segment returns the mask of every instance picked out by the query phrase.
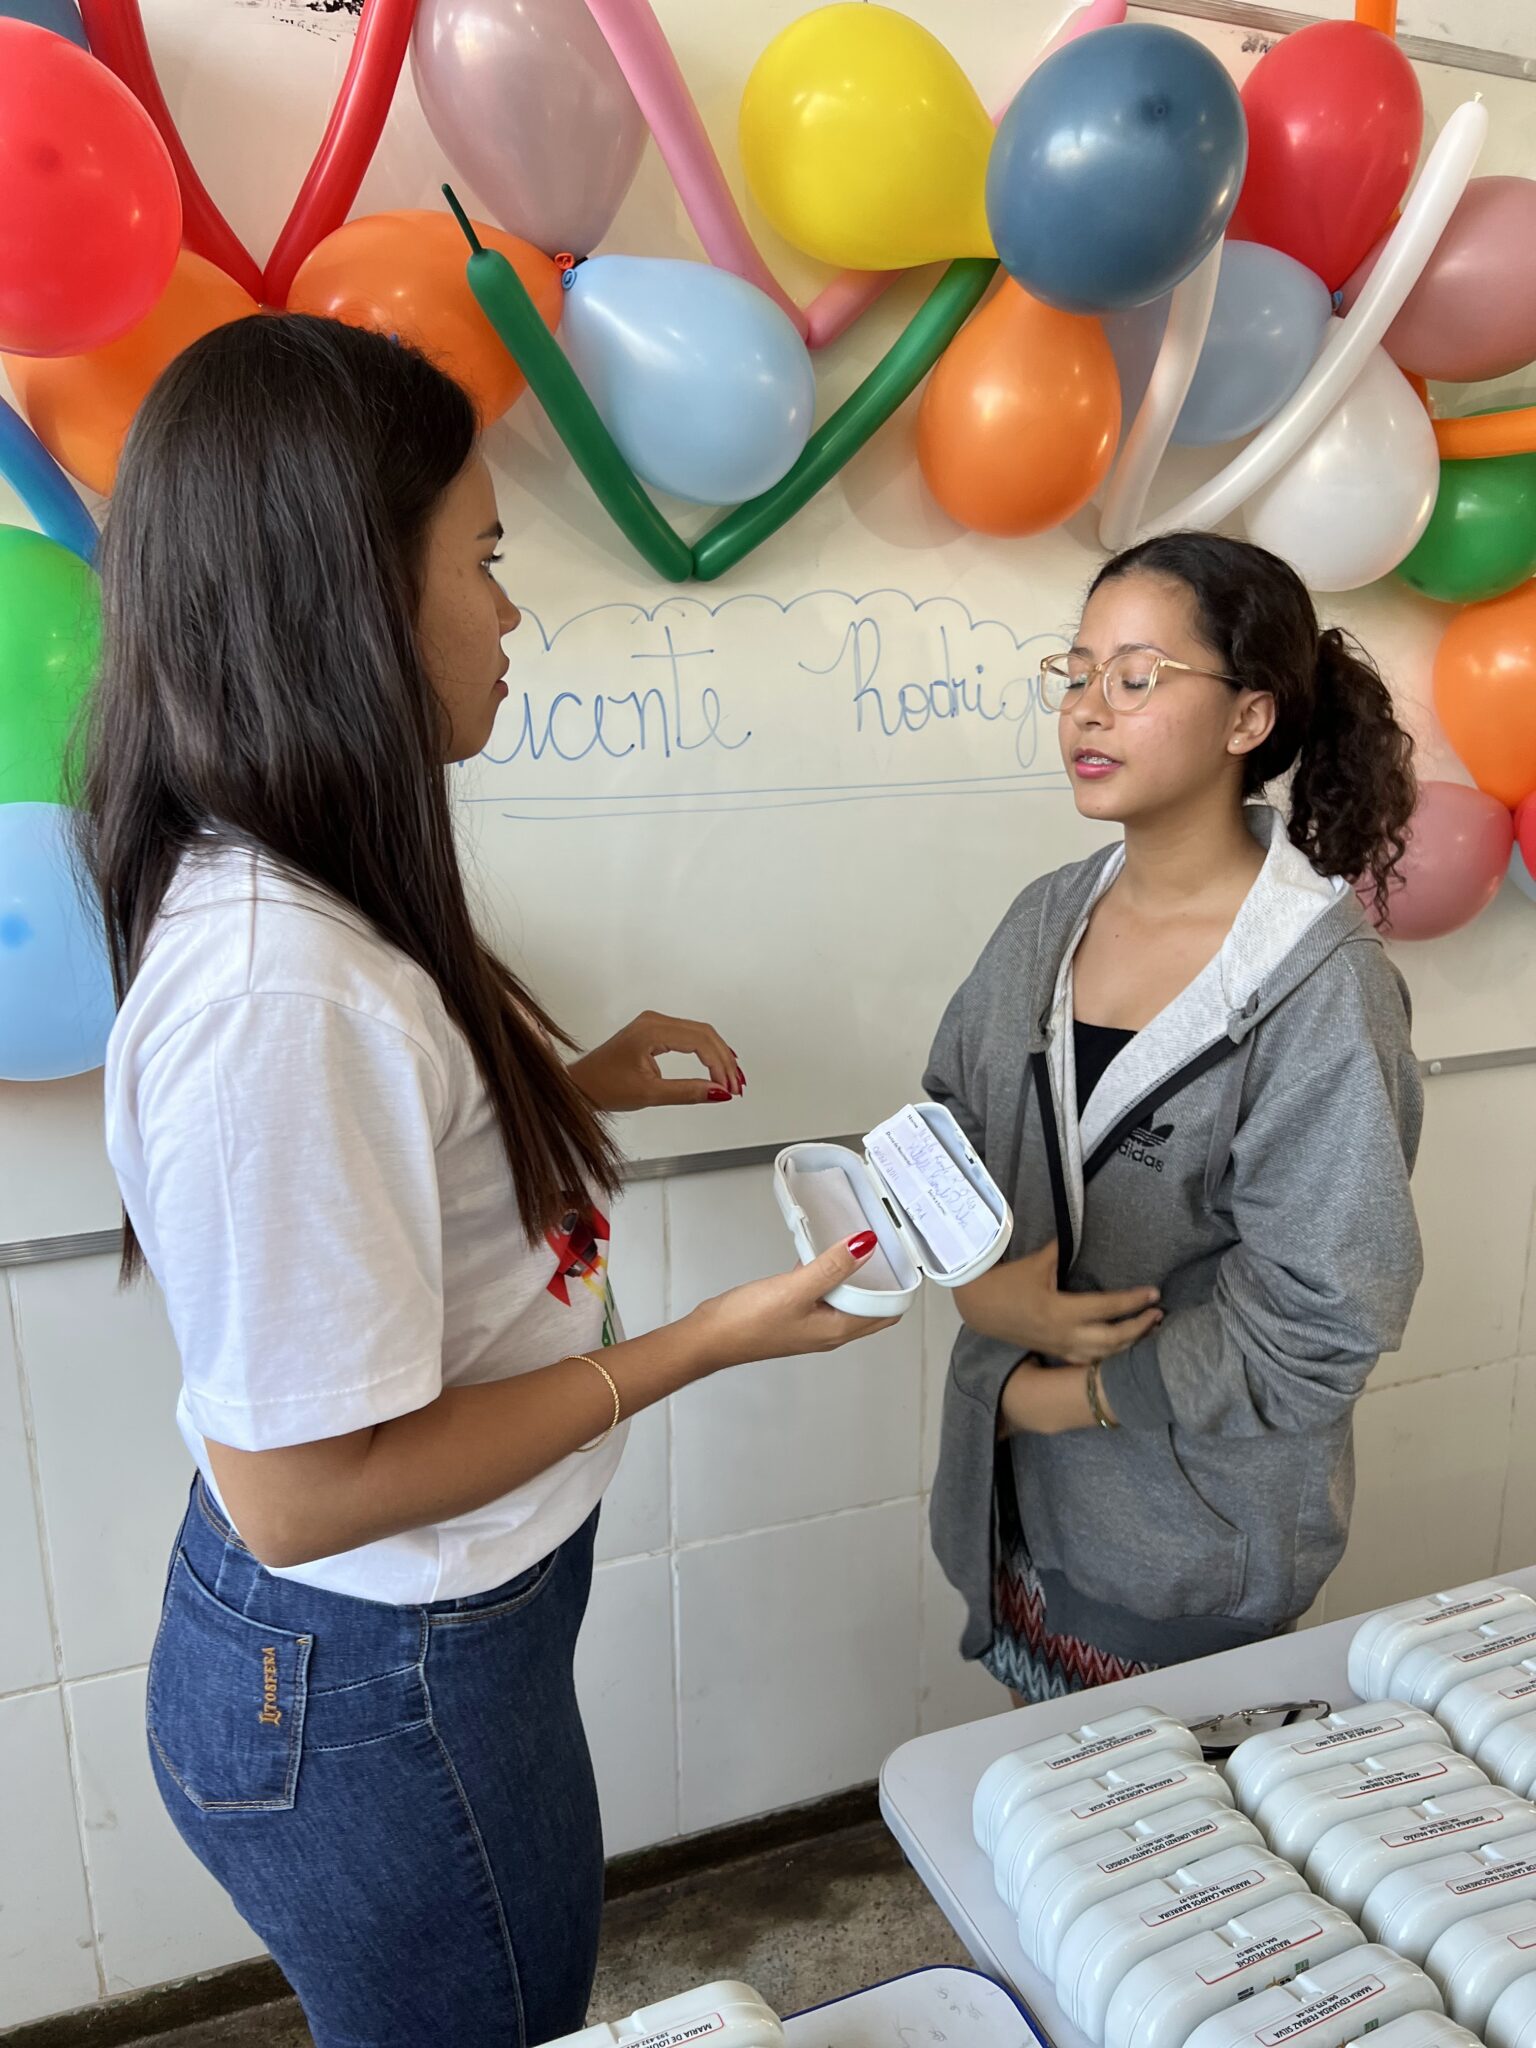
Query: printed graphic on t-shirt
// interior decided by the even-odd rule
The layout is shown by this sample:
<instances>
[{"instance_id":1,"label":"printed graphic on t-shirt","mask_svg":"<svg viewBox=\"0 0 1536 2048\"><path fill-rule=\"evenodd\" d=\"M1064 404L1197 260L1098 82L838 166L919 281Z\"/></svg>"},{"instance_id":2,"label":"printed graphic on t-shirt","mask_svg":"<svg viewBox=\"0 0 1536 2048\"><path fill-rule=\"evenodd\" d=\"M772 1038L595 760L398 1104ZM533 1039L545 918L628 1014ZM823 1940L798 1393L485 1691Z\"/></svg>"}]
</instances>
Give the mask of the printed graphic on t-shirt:
<instances>
[{"instance_id":1,"label":"printed graphic on t-shirt","mask_svg":"<svg viewBox=\"0 0 1536 2048\"><path fill-rule=\"evenodd\" d=\"M607 1312L608 1300L607 1266L610 1224L594 1203L571 1210L558 1224L546 1231L546 1240L558 1260L556 1271L548 1284L548 1292L564 1305L573 1305L572 1288L578 1286L601 1299Z\"/></svg>"}]
</instances>

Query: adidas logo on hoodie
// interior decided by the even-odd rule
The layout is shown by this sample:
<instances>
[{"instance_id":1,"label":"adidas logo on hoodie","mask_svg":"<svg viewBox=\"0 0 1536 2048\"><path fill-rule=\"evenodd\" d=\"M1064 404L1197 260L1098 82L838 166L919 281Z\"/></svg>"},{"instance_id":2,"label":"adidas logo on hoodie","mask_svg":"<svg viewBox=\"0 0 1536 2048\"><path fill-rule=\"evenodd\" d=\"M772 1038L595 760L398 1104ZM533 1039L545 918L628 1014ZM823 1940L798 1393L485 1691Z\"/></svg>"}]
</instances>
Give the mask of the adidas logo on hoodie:
<instances>
[{"instance_id":1,"label":"adidas logo on hoodie","mask_svg":"<svg viewBox=\"0 0 1536 2048\"><path fill-rule=\"evenodd\" d=\"M1161 1155L1173 1135L1175 1126L1171 1120L1136 1128L1120 1147L1120 1155L1131 1162L1160 1174L1163 1170L1164 1161Z\"/></svg>"}]
</instances>

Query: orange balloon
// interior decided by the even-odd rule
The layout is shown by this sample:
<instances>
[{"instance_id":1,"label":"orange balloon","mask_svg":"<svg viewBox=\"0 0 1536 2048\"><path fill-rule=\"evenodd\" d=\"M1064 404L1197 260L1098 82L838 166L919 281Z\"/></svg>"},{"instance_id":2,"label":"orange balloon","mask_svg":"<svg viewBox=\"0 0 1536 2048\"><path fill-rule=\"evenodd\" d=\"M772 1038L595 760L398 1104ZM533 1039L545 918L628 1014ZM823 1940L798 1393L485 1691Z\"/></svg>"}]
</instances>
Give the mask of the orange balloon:
<instances>
[{"instance_id":1,"label":"orange balloon","mask_svg":"<svg viewBox=\"0 0 1536 2048\"><path fill-rule=\"evenodd\" d=\"M1481 789L1513 808L1536 791L1536 580L1504 596L1465 608L1453 619L1440 645L1434 668L1435 707L1450 742Z\"/></svg>"},{"instance_id":2,"label":"orange balloon","mask_svg":"<svg viewBox=\"0 0 1536 2048\"><path fill-rule=\"evenodd\" d=\"M411 209L352 220L322 241L299 269L289 296L289 310L326 316L391 334L414 344L464 387L473 401L482 427L497 420L524 390L525 379L474 298L465 275L470 249L451 214ZM480 240L510 260L551 331L558 326L563 301L559 270L543 251L495 227L475 222Z\"/></svg>"},{"instance_id":3,"label":"orange balloon","mask_svg":"<svg viewBox=\"0 0 1536 2048\"><path fill-rule=\"evenodd\" d=\"M1442 461L1501 457L1507 455L1536 453L1536 406L1525 406L1505 411L1475 416L1437 420L1434 429Z\"/></svg>"},{"instance_id":4,"label":"orange balloon","mask_svg":"<svg viewBox=\"0 0 1536 2048\"><path fill-rule=\"evenodd\" d=\"M1042 532L1070 518L1089 500L1107 472L1117 447L1122 401L1114 358L1099 320L1046 307L1007 278L994 298L972 319L942 356L926 389L918 416L917 447L922 473L935 498L958 523L977 531L1008 538Z\"/></svg>"},{"instance_id":5,"label":"orange balloon","mask_svg":"<svg viewBox=\"0 0 1536 2048\"><path fill-rule=\"evenodd\" d=\"M83 354L57 357L3 356L12 387L34 431L59 463L82 483L104 496L111 494L121 447L137 409L163 370L190 344L215 328L260 311L254 299L215 264L182 248L163 294L148 314L119 339Z\"/></svg>"}]
</instances>

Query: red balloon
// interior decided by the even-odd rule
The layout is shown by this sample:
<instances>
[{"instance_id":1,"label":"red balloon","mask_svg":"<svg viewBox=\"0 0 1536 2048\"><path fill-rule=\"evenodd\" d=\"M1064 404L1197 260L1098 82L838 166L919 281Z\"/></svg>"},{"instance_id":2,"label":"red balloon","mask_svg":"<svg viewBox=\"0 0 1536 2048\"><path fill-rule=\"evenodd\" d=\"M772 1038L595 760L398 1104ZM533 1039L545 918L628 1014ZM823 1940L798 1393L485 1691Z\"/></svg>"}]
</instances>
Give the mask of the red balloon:
<instances>
[{"instance_id":1,"label":"red balloon","mask_svg":"<svg viewBox=\"0 0 1536 2048\"><path fill-rule=\"evenodd\" d=\"M1491 903L1508 871L1515 830L1508 808L1480 790L1441 781L1422 783L1398 882L1390 888L1384 932L1394 940L1426 940L1443 936L1471 922ZM1360 890L1369 910L1374 906L1363 884Z\"/></svg>"},{"instance_id":2,"label":"red balloon","mask_svg":"<svg viewBox=\"0 0 1536 2048\"><path fill-rule=\"evenodd\" d=\"M66 38L29 23L0 18L0 350L27 355L77 354L110 343L138 323L158 300L171 275L180 243L182 216L175 172L165 145L138 101L105 67Z\"/></svg>"},{"instance_id":3,"label":"red balloon","mask_svg":"<svg viewBox=\"0 0 1536 2048\"><path fill-rule=\"evenodd\" d=\"M1395 42L1375 29L1347 20L1314 24L1282 37L1254 69L1241 93L1250 136L1247 172L1230 231L1234 237L1275 246L1321 276L1331 290L1343 285L1374 245L1407 190L1422 138L1423 112L1419 81Z\"/></svg>"}]
</instances>

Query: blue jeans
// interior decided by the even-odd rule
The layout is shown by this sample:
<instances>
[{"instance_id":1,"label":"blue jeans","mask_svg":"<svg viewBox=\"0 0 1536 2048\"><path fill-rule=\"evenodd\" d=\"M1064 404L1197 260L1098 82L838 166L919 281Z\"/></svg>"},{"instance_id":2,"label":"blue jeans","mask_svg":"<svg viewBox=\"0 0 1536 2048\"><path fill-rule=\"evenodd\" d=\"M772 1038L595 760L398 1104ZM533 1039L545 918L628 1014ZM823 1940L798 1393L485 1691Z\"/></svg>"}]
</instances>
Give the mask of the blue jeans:
<instances>
[{"instance_id":1,"label":"blue jeans","mask_svg":"<svg viewBox=\"0 0 1536 2048\"><path fill-rule=\"evenodd\" d=\"M524 2048L582 2027L596 1964L604 1862L594 1779L575 1695L572 1659L589 1592L597 1515L541 1564L490 1593L422 1607L390 1607L274 1577L239 1543L198 1481L173 1556L148 1683L148 1735L157 1785L179 1833L267 1946L298 1994L318 2048Z\"/></svg>"}]
</instances>

